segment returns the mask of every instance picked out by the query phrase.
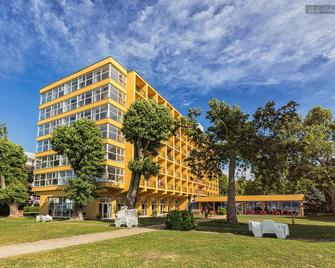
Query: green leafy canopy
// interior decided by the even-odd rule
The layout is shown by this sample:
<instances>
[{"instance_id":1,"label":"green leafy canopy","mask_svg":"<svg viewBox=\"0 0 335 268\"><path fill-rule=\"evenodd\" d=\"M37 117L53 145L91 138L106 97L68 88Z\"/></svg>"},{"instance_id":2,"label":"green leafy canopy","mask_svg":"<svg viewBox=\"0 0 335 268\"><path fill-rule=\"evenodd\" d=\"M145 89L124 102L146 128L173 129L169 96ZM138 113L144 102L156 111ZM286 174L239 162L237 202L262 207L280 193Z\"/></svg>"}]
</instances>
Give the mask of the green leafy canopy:
<instances>
[{"instance_id":1,"label":"green leafy canopy","mask_svg":"<svg viewBox=\"0 0 335 268\"><path fill-rule=\"evenodd\" d=\"M26 169L26 164L27 158L24 153L22 146L14 144L5 137L0 139L0 171L1 181L0 198L0 202L9 203L22 203L28 200L28 175Z\"/></svg>"},{"instance_id":2,"label":"green leafy canopy","mask_svg":"<svg viewBox=\"0 0 335 268\"><path fill-rule=\"evenodd\" d=\"M101 133L99 128L94 121L85 118L77 121L70 125L65 126L61 126L55 129L50 140L53 151L54 149L58 154L67 156L68 159L77 177L69 180L69 183L66 188L70 198L80 205L85 205L95 197L96 183L96 178L102 177L104 173L104 158L106 153L103 145Z\"/></svg>"}]
</instances>

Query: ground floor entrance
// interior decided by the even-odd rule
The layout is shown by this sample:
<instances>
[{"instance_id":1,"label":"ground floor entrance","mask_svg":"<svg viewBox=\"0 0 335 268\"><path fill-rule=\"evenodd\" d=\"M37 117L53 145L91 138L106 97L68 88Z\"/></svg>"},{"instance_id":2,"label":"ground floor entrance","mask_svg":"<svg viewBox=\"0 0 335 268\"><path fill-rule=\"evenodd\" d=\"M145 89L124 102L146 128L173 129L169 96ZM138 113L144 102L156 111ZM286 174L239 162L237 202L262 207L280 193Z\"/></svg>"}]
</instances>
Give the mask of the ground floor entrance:
<instances>
[{"instance_id":1,"label":"ground floor entrance","mask_svg":"<svg viewBox=\"0 0 335 268\"><path fill-rule=\"evenodd\" d=\"M187 197L152 196L148 195L139 195L136 208L140 217L160 216L164 216L170 211L176 209L186 209L190 199ZM125 195L111 195L100 196L83 209L84 217L88 219L96 219L109 220L114 219L117 212L126 204L125 199ZM68 218L72 216L74 209L74 203L65 196L55 196L41 195L40 210L40 214L44 215L48 214L56 218Z\"/></svg>"}]
</instances>

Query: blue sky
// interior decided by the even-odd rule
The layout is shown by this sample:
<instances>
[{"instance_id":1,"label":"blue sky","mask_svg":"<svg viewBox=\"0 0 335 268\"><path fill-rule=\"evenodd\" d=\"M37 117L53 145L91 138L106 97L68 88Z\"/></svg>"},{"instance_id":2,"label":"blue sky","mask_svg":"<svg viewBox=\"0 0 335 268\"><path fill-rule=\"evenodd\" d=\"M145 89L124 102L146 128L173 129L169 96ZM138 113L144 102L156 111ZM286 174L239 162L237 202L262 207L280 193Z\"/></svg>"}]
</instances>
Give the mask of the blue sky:
<instances>
[{"instance_id":1,"label":"blue sky","mask_svg":"<svg viewBox=\"0 0 335 268\"><path fill-rule=\"evenodd\" d=\"M305 15L305 4L314 4L320 1L264 0L238 0L232 1L200 0L184 1L180 0L152 1L104 1L100 0L66 1L13 0L0 2L0 119L8 124L11 140L23 145L26 150L34 151L37 126L39 96L38 92L40 87L85 66L111 55L129 69L135 69L182 112L194 106L205 109L210 98L215 97L232 104L238 104L244 111L251 113L269 99L281 104L293 99L300 104L299 111L304 114L314 105L321 105L334 110L335 98L335 15ZM321 3L332 4L330 0Z\"/></svg>"}]
</instances>

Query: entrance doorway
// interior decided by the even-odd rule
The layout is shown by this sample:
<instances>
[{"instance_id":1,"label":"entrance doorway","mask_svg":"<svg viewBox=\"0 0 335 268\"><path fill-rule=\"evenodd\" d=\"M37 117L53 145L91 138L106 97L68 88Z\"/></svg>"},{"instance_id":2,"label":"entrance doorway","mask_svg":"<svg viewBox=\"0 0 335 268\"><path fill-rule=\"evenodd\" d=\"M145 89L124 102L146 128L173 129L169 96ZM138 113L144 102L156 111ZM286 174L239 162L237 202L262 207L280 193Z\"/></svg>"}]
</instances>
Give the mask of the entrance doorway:
<instances>
[{"instance_id":1,"label":"entrance doorway","mask_svg":"<svg viewBox=\"0 0 335 268\"><path fill-rule=\"evenodd\" d=\"M99 214L101 215L101 219L111 219L112 217L112 202L111 198L105 197L99 199Z\"/></svg>"}]
</instances>

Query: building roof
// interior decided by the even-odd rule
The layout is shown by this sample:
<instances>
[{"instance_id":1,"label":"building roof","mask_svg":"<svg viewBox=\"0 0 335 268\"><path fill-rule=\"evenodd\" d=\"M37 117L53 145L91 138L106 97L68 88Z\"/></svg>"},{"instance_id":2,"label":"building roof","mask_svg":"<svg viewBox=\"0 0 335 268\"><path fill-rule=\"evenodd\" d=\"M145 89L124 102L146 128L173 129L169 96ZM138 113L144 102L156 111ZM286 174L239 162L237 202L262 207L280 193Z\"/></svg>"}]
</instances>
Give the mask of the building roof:
<instances>
[{"instance_id":1,"label":"building roof","mask_svg":"<svg viewBox=\"0 0 335 268\"><path fill-rule=\"evenodd\" d=\"M247 202L268 201L303 201L304 199L304 194L289 194L285 195L251 195L237 196L235 197L237 202ZM227 196L207 196L205 197L195 197L195 202L227 202Z\"/></svg>"}]
</instances>

